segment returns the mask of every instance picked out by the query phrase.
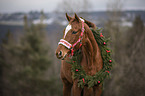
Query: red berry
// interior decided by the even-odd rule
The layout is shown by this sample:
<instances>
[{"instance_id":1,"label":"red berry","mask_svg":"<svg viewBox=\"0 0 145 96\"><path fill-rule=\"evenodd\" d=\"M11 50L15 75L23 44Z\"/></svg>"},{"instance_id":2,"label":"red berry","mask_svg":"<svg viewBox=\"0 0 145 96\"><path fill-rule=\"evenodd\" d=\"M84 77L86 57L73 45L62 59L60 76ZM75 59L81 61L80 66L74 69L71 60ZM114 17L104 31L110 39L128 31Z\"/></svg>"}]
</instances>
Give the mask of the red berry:
<instances>
[{"instance_id":1,"label":"red berry","mask_svg":"<svg viewBox=\"0 0 145 96\"><path fill-rule=\"evenodd\" d=\"M112 61L113 60L109 60L110 64Z\"/></svg>"},{"instance_id":2,"label":"red berry","mask_svg":"<svg viewBox=\"0 0 145 96\"><path fill-rule=\"evenodd\" d=\"M97 82L100 83L100 81Z\"/></svg>"},{"instance_id":3,"label":"red berry","mask_svg":"<svg viewBox=\"0 0 145 96\"><path fill-rule=\"evenodd\" d=\"M76 72L78 72L78 69L76 69Z\"/></svg>"},{"instance_id":4,"label":"red berry","mask_svg":"<svg viewBox=\"0 0 145 96\"><path fill-rule=\"evenodd\" d=\"M102 43L105 45L106 45L106 42Z\"/></svg>"}]
</instances>

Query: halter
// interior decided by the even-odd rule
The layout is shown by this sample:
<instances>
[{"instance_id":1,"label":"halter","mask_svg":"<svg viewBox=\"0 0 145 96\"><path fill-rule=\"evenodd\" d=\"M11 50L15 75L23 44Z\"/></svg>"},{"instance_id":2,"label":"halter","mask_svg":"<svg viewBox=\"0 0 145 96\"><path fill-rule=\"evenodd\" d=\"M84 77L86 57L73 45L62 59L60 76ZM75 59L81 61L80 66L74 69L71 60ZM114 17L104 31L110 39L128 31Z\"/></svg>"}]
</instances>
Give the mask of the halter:
<instances>
[{"instance_id":1,"label":"halter","mask_svg":"<svg viewBox=\"0 0 145 96\"><path fill-rule=\"evenodd\" d=\"M83 37L84 29L85 31L84 26L84 20L80 18L80 19L82 23L82 28L81 35L80 35L78 40L73 44L70 43L64 39L60 39L59 44L58 42L58 46L60 44L71 50L71 56L75 55L74 54L74 48L80 41L80 44L79 49L82 45L82 41L81 43Z\"/></svg>"}]
</instances>

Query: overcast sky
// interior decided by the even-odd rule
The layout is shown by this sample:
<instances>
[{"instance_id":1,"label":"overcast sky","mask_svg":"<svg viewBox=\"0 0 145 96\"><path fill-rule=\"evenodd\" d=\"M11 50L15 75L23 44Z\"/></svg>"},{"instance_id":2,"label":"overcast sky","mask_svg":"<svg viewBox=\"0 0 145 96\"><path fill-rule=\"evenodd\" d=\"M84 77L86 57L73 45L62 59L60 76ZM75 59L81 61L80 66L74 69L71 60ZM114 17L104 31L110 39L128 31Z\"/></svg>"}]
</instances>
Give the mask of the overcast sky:
<instances>
[{"instance_id":1,"label":"overcast sky","mask_svg":"<svg viewBox=\"0 0 145 96\"><path fill-rule=\"evenodd\" d=\"M55 10L58 5L63 0L0 0L0 12L7 12L5 13L12 12L10 13L15 12L21 12L19 11L27 12L32 10L35 11L33 10L37 10L39 11L43 9L46 12L51 12ZM145 10L145 0L124 0L124 9L127 10ZM106 5L109 0L89 0L89 1L92 6L90 10L95 11L106 10Z\"/></svg>"}]
</instances>

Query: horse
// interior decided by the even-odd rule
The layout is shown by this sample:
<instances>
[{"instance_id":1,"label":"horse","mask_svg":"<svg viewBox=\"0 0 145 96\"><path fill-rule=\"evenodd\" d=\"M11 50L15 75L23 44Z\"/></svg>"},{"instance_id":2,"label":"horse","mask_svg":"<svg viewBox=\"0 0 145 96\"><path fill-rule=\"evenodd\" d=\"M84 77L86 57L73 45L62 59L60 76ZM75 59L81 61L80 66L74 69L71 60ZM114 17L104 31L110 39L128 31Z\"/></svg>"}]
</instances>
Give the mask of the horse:
<instances>
[{"instance_id":1,"label":"horse","mask_svg":"<svg viewBox=\"0 0 145 96\"><path fill-rule=\"evenodd\" d=\"M66 15L66 17L69 23L67 26L64 30L63 38L62 38L58 44L58 46L55 53L58 59L61 59L61 70L60 74L63 85L63 96L71 96L72 93L73 95L74 96L81 96L82 93L83 95L84 96L101 96L102 90L102 84L96 85L91 88L88 88L88 86L84 86L84 88L78 87L78 80L72 78L73 73L71 71L71 64L65 61L70 61L70 56L73 56L73 52L77 51L78 49L82 50L82 58L80 63L83 69L85 70L86 74L91 76L95 75L96 72L100 71L103 67L103 61L101 55L100 49L96 41L90 28L96 29L96 25L93 23L89 21L82 18L79 18L75 12L75 17L68 16L67 12Z\"/></svg>"}]
</instances>

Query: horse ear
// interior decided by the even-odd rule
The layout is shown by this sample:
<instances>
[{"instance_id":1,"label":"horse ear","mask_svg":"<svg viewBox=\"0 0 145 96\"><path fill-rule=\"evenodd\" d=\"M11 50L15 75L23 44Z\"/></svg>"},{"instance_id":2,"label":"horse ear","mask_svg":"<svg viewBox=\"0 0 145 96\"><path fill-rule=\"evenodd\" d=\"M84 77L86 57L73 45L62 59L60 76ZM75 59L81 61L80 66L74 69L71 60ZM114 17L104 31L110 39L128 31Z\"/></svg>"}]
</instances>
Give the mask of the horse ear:
<instances>
[{"instance_id":1,"label":"horse ear","mask_svg":"<svg viewBox=\"0 0 145 96\"><path fill-rule=\"evenodd\" d=\"M68 15L66 12L66 17L69 22L72 18L69 16Z\"/></svg>"},{"instance_id":2,"label":"horse ear","mask_svg":"<svg viewBox=\"0 0 145 96\"><path fill-rule=\"evenodd\" d=\"M96 29L96 25L93 23L89 21L84 19L81 17L89 27L93 27L91 28Z\"/></svg>"},{"instance_id":3,"label":"horse ear","mask_svg":"<svg viewBox=\"0 0 145 96\"><path fill-rule=\"evenodd\" d=\"M75 18L79 23L80 20L76 13L75 14Z\"/></svg>"}]
</instances>

